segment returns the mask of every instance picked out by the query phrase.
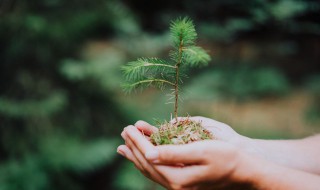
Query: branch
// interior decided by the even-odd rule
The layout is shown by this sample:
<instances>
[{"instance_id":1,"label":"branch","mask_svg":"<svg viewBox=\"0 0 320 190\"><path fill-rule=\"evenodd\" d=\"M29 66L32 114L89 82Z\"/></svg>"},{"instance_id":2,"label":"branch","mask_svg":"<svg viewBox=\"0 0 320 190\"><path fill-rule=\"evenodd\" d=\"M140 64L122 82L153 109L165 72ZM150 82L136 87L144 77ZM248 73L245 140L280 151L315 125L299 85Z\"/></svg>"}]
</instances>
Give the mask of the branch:
<instances>
[{"instance_id":1,"label":"branch","mask_svg":"<svg viewBox=\"0 0 320 190\"><path fill-rule=\"evenodd\" d=\"M155 76L160 73L169 73L169 71L175 69L175 66L169 65L166 61L156 58L140 58L136 61L130 62L129 64L121 68L129 81L136 80L141 80L141 78L147 75L153 75Z\"/></svg>"},{"instance_id":2,"label":"branch","mask_svg":"<svg viewBox=\"0 0 320 190\"><path fill-rule=\"evenodd\" d=\"M130 92L133 89L137 88L142 85L147 84L147 86L152 84L153 83L157 84L158 82L158 87L161 88L163 84L167 84L173 86L175 86L175 84L171 82L164 79L144 79L146 80L142 80L131 84L128 84L124 85L124 89Z\"/></svg>"},{"instance_id":3,"label":"branch","mask_svg":"<svg viewBox=\"0 0 320 190\"><path fill-rule=\"evenodd\" d=\"M166 83L171 85L174 86L175 84L169 81L162 79L146 79L148 80L144 80L131 84L133 86L138 85L144 83L148 83L157 82Z\"/></svg>"},{"instance_id":4,"label":"branch","mask_svg":"<svg viewBox=\"0 0 320 190\"><path fill-rule=\"evenodd\" d=\"M202 48L197 46L191 46L187 47L184 47L183 50L185 58L185 62L190 64L190 66L196 66L207 65L208 63L211 59L207 52Z\"/></svg>"}]
</instances>

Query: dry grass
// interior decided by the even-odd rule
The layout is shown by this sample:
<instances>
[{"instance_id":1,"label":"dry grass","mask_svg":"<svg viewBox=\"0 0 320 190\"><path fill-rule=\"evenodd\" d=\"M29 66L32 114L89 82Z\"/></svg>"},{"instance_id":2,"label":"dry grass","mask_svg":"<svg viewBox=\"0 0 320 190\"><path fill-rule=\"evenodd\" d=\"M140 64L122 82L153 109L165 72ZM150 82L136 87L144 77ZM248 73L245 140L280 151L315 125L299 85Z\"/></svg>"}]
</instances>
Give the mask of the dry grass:
<instances>
[{"instance_id":1,"label":"dry grass","mask_svg":"<svg viewBox=\"0 0 320 190\"><path fill-rule=\"evenodd\" d=\"M158 132L151 135L151 141L154 145L175 144L187 144L196 141L209 139L213 139L213 135L207 130L203 128L201 122L197 122L193 121L188 118L187 119L181 120L177 122L166 122L161 125Z\"/></svg>"}]
</instances>

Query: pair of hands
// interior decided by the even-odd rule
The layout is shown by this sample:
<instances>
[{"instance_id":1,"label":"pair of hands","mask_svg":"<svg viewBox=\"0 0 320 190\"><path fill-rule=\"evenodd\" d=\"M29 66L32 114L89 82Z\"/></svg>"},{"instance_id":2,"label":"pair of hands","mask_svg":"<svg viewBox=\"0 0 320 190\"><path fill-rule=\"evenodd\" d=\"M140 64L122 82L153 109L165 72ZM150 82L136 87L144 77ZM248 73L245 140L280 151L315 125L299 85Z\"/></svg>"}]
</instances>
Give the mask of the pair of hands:
<instances>
[{"instance_id":1,"label":"pair of hands","mask_svg":"<svg viewBox=\"0 0 320 190\"><path fill-rule=\"evenodd\" d=\"M193 117L189 119L202 122L203 126L214 134L216 140L209 140L196 142L184 145L167 145L155 146L150 143L149 136L158 129L143 121L139 121L133 126L129 126L124 129L121 135L125 141L125 145L118 146L118 152L134 163L137 168L147 177L168 189L220 189L231 188L236 185L238 190L241 183L246 182L246 174L242 171L246 171L244 161L247 160L246 155L240 149L242 143L246 138L236 133L232 128L227 125L208 118L200 117Z\"/></svg>"}]
</instances>

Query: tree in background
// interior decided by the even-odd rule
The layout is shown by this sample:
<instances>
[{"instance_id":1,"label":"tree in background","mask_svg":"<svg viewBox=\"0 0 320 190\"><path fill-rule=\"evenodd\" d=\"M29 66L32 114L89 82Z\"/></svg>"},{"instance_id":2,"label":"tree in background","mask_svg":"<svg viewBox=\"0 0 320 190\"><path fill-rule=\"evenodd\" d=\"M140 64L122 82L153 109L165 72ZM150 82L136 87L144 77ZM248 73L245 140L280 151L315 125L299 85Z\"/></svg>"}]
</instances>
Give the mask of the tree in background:
<instances>
[{"instance_id":1,"label":"tree in background","mask_svg":"<svg viewBox=\"0 0 320 190\"><path fill-rule=\"evenodd\" d=\"M112 98L113 92L107 87L102 87L98 80L91 80L89 76L96 76L98 71L93 71L80 80L73 80L72 76L82 74L80 70L69 72L63 70L68 59L83 59L80 53L83 45L89 38L110 38L116 31L118 35L127 31L120 26L129 19L121 15L120 11L125 9L121 4L109 1L44 1L40 0L24 1L13 2L11 10L5 9L4 4L0 4L2 12L0 23L0 56L1 60L0 73L0 189L20 190L49 189L91 189L112 188L114 175L107 170L116 171L121 161L116 155L115 148L119 141L117 135L128 118L119 110L117 105Z\"/></svg>"}]
</instances>

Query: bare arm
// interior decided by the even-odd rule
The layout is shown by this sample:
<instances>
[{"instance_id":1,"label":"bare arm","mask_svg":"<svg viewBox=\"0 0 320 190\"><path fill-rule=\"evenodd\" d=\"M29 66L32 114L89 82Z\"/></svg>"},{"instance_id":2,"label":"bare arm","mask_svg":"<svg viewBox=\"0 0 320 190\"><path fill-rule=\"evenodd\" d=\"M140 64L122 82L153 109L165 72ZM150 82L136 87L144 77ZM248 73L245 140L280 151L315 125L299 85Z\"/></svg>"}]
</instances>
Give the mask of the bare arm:
<instances>
[{"instance_id":1,"label":"bare arm","mask_svg":"<svg viewBox=\"0 0 320 190\"><path fill-rule=\"evenodd\" d=\"M229 126L225 124L208 118L202 117L191 117L190 119L201 121L204 126L213 133L215 137L219 140L232 144L246 152L267 160L277 164L282 165L287 167L304 171L316 174L320 174L320 135L317 135L302 139L294 140L268 140L252 139L241 135L236 132Z\"/></svg>"},{"instance_id":2,"label":"bare arm","mask_svg":"<svg viewBox=\"0 0 320 190\"><path fill-rule=\"evenodd\" d=\"M314 190L320 188L320 177L316 175L302 171L289 168L260 159L256 157L246 157L243 162L239 166L238 170L243 171L242 175L240 172L239 178L244 177L241 181L246 181L254 187L254 189L265 190L288 190L286 189L294 190L298 190L302 189L307 190Z\"/></svg>"},{"instance_id":3,"label":"bare arm","mask_svg":"<svg viewBox=\"0 0 320 190\"><path fill-rule=\"evenodd\" d=\"M260 157L273 162L277 164L304 171L316 174L320 174L320 135L316 135L304 139L296 140L268 140L252 139L246 138L248 139L243 140L242 146L247 152L252 153Z\"/></svg>"}]
</instances>

